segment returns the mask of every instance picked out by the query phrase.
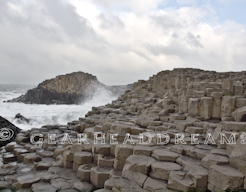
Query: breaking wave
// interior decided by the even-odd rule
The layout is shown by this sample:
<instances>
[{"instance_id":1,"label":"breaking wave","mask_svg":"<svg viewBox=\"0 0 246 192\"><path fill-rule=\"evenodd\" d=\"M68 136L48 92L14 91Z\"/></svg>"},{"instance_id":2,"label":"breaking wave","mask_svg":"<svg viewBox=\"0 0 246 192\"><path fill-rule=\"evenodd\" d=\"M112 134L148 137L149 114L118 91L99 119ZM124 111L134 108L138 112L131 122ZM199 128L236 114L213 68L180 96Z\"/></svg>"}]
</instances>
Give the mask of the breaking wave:
<instances>
[{"instance_id":1,"label":"breaking wave","mask_svg":"<svg viewBox=\"0 0 246 192\"><path fill-rule=\"evenodd\" d=\"M29 89L35 87L35 85L0 85L0 115L7 119L14 124L20 128L26 130L30 129L34 127L39 128L44 125L51 124L49 125L60 124L66 124L71 121L77 120L81 117L84 117L86 113L94 107L101 106L111 102L118 97L111 94L112 93L104 88L97 88L96 92L92 98L84 102L79 105L45 105L35 104L13 103L2 102L8 100L9 100L17 97L25 93ZM29 123L24 122L19 119L15 119L15 115L19 113L25 117L25 118L30 119Z\"/></svg>"}]
</instances>

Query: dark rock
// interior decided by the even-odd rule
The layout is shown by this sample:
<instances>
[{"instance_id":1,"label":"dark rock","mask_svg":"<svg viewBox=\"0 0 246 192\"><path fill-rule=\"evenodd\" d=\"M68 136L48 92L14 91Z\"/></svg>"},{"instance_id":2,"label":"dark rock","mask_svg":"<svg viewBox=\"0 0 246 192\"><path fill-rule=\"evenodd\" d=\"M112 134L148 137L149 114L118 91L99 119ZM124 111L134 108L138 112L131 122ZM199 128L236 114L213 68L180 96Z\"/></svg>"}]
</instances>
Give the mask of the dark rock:
<instances>
[{"instance_id":1,"label":"dark rock","mask_svg":"<svg viewBox=\"0 0 246 192\"><path fill-rule=\"evenodd\" d=\"M28 119L23 116L19 113L17 115L16 113L15 119L19 120L18 121L18 122L25 123L30 123L30 119Z\"/></svg>"},{"instance_id":2,"label":"dark rock","mask_svg":"<svg viewBox=\"0 0 246 192\"><path fill-rule=\"evenodd\" d=\"M10 122L4 118L0 116L0 147L4 146L9 143L15 141L15 138L17 134L21 131L21 129L17 127Z\"/></svg>"},{"instance_id":3,"label":"dark rock","mask_svg":"<svg viewBox=\"0 0 246 192\"><path fill-rule=\"evenodd\" d=\"M246 114L244 114L243 116L242 114L241 121L242 122L246 122Z\"/></svg>"}]
</instances>

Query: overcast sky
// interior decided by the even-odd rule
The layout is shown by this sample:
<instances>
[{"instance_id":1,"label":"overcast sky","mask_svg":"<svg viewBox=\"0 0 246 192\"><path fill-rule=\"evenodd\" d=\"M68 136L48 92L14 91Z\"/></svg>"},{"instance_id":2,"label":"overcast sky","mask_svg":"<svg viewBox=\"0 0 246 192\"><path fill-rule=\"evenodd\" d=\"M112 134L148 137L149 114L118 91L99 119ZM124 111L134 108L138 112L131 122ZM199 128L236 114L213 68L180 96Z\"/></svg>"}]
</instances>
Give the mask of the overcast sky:
<instances>
[{"instance_id":1,"label":"overcast sky","mask_svg":"<svg viewBox=\"0 0 246 192\"><path fill-rule=\"evenodd\" d=\"M24 83L37 84L46 79L62 74L78 71L84 71L97 76L100 81L108 85L133 83L139 79L146 79L162 70L189 67L220 71L237 71L246 70L246 0L116 0L5 0L0 0L0 83Z\"/></svg>"}]
</instances>

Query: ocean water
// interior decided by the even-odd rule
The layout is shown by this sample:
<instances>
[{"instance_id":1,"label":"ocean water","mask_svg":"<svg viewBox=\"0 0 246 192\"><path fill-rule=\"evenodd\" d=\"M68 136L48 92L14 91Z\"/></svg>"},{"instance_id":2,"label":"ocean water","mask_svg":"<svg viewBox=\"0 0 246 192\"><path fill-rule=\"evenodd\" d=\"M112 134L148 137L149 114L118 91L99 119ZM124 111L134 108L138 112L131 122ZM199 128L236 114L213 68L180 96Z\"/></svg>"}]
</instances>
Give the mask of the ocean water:
<instances>
[{"instance_id":1,"label":"ocean water","mask_svg":"<svg viewBox=\"0 0 246 192\"><path fill-rule=\"evenodd\" d=\"M102 89L98 89L97 93L95 94L93 98L82 104L78 105L47 105L33 104L15 103L11 103L3 102L15 98L21 95L26 93L30 89L36 87L36 85L29 85L13 84L15 85L0 84L0 116L1 116L7 119L18 127L25 130L31 129L32 127L39 128L44 125L60 124L64 125L71 121L76 120L81 117L84 117L87 112L93 108L91 107L101 106L111 102L117 98L116 96L112 96L107 90ZM17 119L15 119L15 115L19 113L32 121L28 122L30 123L23 122Z\"/></svg>"}]
</instances>

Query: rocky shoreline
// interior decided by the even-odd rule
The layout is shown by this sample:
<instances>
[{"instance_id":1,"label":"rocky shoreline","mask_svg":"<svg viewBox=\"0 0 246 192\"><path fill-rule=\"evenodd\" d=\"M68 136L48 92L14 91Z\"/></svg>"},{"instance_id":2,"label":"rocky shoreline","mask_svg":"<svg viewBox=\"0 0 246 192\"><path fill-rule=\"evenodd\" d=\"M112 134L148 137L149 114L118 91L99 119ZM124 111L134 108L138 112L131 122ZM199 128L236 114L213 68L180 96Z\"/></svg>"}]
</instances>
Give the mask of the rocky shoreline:
<instances>
[{"instance_id":1,"label":"rocky shoreline","mask_svg":"<svg viewBox=\"0 0 246 192\"><path fill-rule=\"evenodd\" d=\"M0 171L0 189L20 191L58 191L95 191L105 192L112 191L116 192L141 191L171 192L176 191L210 191L214 192L231 191L244 191L246 187L245 171L246 167L246 148L244 142L246 138L246 122L242 122L246 113L246 91L245 80L246 72L236 72L220 73L195 69L175 69L171 71L163 71L146 81L140 80L133 85L133 89L128 91L110 104L100 107L94 107L85 117L65 125L46 125L39 129L35 128L25 132L21 131L16 138L16 142L12 142L1 148L1 161L3 165ZM168 134L170 138L169 144L158 144L157 134ZM140 144L140 134L149 134L153 138L149 144ZM95 135L105 136L106 144L95 144ZM42 146L30 144L31 135L36 135L35 143L38 139L43 139ZM175 144L175 134L184 134L184 143ZM77 134L86 134L88 143L79 143ZM219 142L222 133L230 140L230 144ZM203 144L208 134L214 139L215 143ZM119 144L110 144L110 137L113 133ZM131 140L126 144L122 144L127 134L131 134ZM200 144L192 143L192 137L196 133ZM232 144L231 135L235 135L235 144ZM53 133L56 137L48 138Z\"/></svg>"}]
</instances>

